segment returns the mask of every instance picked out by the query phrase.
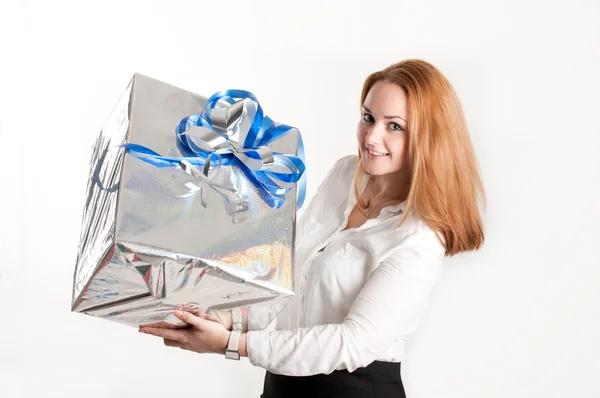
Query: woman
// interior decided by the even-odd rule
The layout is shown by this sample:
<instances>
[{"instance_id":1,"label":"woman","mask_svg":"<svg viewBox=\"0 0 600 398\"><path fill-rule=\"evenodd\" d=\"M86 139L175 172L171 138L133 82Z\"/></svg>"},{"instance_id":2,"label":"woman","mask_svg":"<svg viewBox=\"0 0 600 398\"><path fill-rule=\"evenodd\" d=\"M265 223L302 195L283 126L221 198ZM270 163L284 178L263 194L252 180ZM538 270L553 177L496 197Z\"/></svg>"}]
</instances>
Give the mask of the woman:
<instances>
[{"instance_id":1,"label":"woman","mask_svg":"<svg viewBox=\"0 0 600 398\"><path fill-rule=\"evenodd\" d=\"M370 75L365 81L361 98L361 118L357 128L358 156L349 156L337 160L297 224L296 263L301 266L294 299L279 313L275 330L264 330L265 311L279 312L280 307L254 308L242 312L243 333L232 332L231 314L221 325L211 314L175 312L178 318L193 326L187 330L173 330L142 327L139 331L163 337L165 344L198 352L224 353L227 347L235 353L239 337L239 354L267 370L262 398L305 396L334 397L405 397L399 365L406 358L405 343L420 321L433 288L441 276L444 257L480 248L484 240L480 208L484 200L482 184L460 103L450 83L433 65L420 60L407 60Z\"/></svg>"}]
</instances>

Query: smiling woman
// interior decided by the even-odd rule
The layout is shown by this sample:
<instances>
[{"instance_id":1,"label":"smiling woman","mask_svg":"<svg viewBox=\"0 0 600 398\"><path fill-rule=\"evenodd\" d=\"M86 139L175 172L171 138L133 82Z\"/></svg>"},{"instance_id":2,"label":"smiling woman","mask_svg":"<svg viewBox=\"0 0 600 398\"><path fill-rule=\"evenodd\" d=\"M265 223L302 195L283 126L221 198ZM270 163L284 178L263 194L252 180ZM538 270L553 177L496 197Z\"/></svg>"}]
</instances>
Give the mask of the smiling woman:
<instances>
[{"instance_id":1,"label":"smiling woman","mask_svg":"<svg viewBox=\"0 0 600 398\"><path fill-rule=\"evenodd\" d=\"M442 274L444 257L481 248L484 240L480 209L484 201L483 188L460 104L449 82L434 66L422 60L405 60L366 78L361 97L361 115L357 130L358 155L345 156L337 161L298 221L295 252L296 274L295 296L285 308L264 306L232 312L242 318L233 320L231 313L222 313L224 323L202 311L194 314L177 312L176 316L192 326L187 331L143 327L140 331L163 337L165 344L197 352L227 353L229 359L247 355L252 364L266 369L263 398L286 397L405 397L399 365L406 358L405 345L425 313L430 295ZM266 330L265 319L277 312L275 330Z\"/></svg>"},{"instance_id":2,"label":"smiling woman","mask_svg":"<svg viewBox=\"0 0 600 398\"><path fill-rule=\"evenodd\" d=\"M433 65L421 60L407 60L370 75L366 80L361 95L362 117L358 127L359 156L361 161L357 170L355 193L359 195L358 183L363 175L378 176L374 180L375 187L371 192L375 203L381 202L376 198L394 197L407 199L406 209L418 208L423 219L437 234L446 248L446 254L451 255L480 248L484 239L479 207L485 204L484 191L460 101L450 83Z\"/></svg>"}]
</instances>

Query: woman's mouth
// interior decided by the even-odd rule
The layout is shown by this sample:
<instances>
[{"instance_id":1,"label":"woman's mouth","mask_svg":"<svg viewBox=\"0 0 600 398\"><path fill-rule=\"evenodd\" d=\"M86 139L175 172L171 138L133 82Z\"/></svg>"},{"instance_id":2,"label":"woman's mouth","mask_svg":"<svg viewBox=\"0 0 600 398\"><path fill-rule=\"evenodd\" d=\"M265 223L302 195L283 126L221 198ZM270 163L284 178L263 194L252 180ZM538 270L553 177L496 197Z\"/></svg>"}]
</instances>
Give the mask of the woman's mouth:
<instances>
[{"instance_id":1,"label":"woman's mouth","mask_svg":"<svg viewBox=\"0 0 600 398\"><path fill-rule=\"evenodd\" d=\"M378 152L369 150L371 149L366 148L366 150L370 158L383 158L390 155L388 154L390 153L382 152Z\"/></svg>"}]
</instances>

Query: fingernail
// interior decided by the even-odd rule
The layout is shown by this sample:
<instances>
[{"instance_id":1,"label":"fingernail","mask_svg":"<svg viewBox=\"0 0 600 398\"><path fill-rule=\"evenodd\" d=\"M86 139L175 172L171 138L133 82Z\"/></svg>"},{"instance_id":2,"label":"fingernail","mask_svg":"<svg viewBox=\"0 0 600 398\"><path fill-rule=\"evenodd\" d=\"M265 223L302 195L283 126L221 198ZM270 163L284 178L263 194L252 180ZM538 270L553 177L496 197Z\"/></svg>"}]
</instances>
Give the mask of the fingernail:
<instances>
[{"instance_id":1,"label":"fingernail","mask_svg":"<svg viewBox=\"0 0 600 398\"><path fill-rule=\"evenodd\" d=\"M182 311L178 309L176 309L174 313L176 314L174 315L178 317L182 316Z\"/></svg>"}]
</instances>

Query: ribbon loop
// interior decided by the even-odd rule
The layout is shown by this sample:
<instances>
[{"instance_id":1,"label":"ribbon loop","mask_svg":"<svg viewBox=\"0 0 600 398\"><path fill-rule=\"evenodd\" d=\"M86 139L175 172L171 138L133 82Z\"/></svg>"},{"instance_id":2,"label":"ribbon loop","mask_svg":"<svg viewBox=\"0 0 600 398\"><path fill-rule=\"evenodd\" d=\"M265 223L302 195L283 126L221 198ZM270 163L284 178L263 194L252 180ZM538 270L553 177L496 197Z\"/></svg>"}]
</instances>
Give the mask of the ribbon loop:
<instances>
[{"instance_id":1,"label":"ribbon loop","mask_svg":"<svg viewBox=\"0 0 600 398\"><path fill-rule=\"evenodd\" d=\"M276 126L270 118L264 115L262 108L253 94L243 90L226 90L215 94L209 98L200 113L184 117L176 128L177 147L184 157L172 158L163 157L148 149L135 144L123 144L129 154L158 167L177 166L200 181L200 188L205 185L210 187L228 200L233 188L222 185L213 181L221 166L238 165L251 183L256 186L258 194L271 208L280 208L285 201L285 195L298 183L298 192L297 210L301 207L305 198L306 184L304 150L300 132L295 128L281 124ZM298 132L298 156L272 151L267 145L292 131ZM220 161L215 166L217 173L209 175L213 155ZM193 169L203 165L203 173L198 173ZM202 196L203 207L205 202Z\"/></svg>"}]
</instances>

